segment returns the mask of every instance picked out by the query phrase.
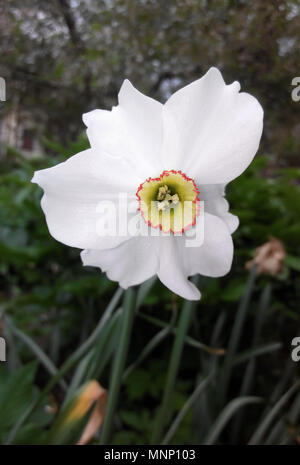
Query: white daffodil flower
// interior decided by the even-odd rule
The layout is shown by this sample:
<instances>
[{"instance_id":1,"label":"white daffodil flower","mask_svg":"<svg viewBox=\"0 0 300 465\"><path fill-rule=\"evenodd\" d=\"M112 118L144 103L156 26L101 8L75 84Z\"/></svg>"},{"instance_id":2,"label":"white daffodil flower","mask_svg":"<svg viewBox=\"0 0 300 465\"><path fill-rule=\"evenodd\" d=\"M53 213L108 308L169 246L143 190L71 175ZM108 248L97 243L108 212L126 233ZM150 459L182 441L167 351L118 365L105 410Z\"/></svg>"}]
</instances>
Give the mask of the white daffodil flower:
<instances>
[{"instance_id":1,"label":"white daffodil flower","mask_svg":"<svg viewBox=\"0 0 300 465\"><path fill-rule=\"evenodd\" d=\"M217 68L211 68L203 77L174 93L164 105L144 95L135 89L129 81L125 80L119 93L119 104L110 111L95 110L83 115L91 148L72 157L65 162L51 168L36 172L32 180L45 190L41 203L51 235L60 242L83 250L81 254L84 265L100 267L111 280L118 281L123 288L139 284L154 275L158 276L162 283L178 295L190 300L200 299L200 292L187 277L197 274L213 277L223 276L230 270L233 256L232 234L238 226L238 218L229 213L228 203L224 197L226 184L241 174L251 162L258 148L263 128L263 110L257 100L247 93L241 93L238 81L227 86ZM204 226L204 240L200 247L185 247L186 233ZM120 213L119 200L124 193L133 205L130 211ZM134 216L136 224L135 232L124 230L124 222ZM118 225L116 233L105 233L107 222ZM199 209L200 201L205 201L200 222ZM182 203L190 205L183 213ZM107 203L104 213L103 202Z\"/></svg>"}]
</instances>

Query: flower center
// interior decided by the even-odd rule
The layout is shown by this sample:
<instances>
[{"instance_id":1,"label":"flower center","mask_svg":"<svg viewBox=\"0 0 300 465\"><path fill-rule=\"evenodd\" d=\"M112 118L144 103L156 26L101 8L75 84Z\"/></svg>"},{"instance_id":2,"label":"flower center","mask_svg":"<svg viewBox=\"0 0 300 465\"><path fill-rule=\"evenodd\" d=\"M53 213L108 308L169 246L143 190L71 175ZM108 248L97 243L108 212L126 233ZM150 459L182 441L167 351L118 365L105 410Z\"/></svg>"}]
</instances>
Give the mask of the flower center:
<instances>
[{"instance_id":1,"label":"flower center","mask_svg":"<svg viewBox=\"0 0 300 465\"><path fill-rule=\"evenodd\" d=\"M179 201L179 197L177 193L173 195L172 196L170 188L166 185L162 185L164 186L159 187L157 197L157 206L158 210L165 210L170 208L174 205L176 205Z\"/></svg>"},{"instance_id":2,"label":"flower center","mask_svg":"<svg viewBox=\"0 0 300 465\"><path fill-rule=\"evenodd\" d=\"M140 185L136 194L139 200L139 209L144 220L150 227L159 228L164 232L181 233L194 225L199 214L199 192L193 180L180 171L169 170L171 171L165 171L157 178L150 178Z\"/></svg>"}]
</instances>

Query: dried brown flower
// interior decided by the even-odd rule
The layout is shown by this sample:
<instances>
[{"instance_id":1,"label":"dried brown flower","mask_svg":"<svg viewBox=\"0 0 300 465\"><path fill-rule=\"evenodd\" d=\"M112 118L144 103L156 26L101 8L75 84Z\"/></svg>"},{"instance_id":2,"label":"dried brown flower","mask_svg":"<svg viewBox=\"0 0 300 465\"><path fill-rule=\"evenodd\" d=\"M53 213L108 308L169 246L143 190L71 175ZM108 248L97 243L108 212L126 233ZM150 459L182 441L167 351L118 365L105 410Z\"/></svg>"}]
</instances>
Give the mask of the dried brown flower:
<instances>
[{"instance_id":1,"label":"dried brown flower","mask_svg":"<svg viewBox=\"0 0 300 465\"><path fill-rule=\"evenodd\" d=\"M267 274L273 276L275 276L283 272L284 266L284 260L286 256L286 253L282 242L274 237L270 237L269 241L264 244L256 249L255 252L254 258L246 263L246 269L251 269L255 265L257 266L257 270L259 274Z\"/></svg>"}]
</instances>

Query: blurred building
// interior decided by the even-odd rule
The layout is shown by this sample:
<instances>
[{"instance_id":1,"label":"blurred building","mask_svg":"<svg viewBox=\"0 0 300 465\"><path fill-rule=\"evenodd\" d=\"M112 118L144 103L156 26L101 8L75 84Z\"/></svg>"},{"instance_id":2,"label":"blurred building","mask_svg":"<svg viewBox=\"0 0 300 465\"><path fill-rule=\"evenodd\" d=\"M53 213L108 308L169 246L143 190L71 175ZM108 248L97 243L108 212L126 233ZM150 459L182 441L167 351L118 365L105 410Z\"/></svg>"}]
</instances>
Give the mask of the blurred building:
<instances>
[{"instance_id":1,"label":"blurred building","mask_svg":"<svg viewBox=\"0 0 300 465\"><path fill-rule=\"evenodd\" d=\"M13 104L6 112L2 107L0 115L0 152L1 156L5 156L7 152L7 146L21 153L25 158L32 158L42 156L44 153L43 144L42 146L40 136L43 119L42 114L37 123L37 117L33 118L29 111L21 108L19 104Z\"/></svg>"}]
</instances>

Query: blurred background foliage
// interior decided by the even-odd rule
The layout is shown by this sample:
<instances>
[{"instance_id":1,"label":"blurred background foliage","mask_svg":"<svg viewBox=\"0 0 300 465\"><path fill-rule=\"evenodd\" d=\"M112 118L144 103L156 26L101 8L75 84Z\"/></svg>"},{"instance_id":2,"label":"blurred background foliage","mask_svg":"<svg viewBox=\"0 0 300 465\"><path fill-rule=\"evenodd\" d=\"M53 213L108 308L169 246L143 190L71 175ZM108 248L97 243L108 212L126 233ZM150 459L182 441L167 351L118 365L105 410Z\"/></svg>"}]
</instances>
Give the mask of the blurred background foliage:
<instances>
[{"instance_id":1,"label":"blurred background foliage","mask_svg":"<svg viewBox=\"0 0 300 465\"><path fill-rule=\"evenodd\" d=\"M212 65L221 69L227 82L240 81L243 89L255 95L263 105L266 115L263 145L272 155L272 162L282 164L296 162L300 148L299 129L300 106L291 100L291 80L297 73L300 58L299 37L299 0L275 0L271 2L242 0L98 0L57 0L50 2L42 2L35 0L12 0L0 4L0 47L1 55L0 72L8 81L8 103L17 100L40 116L46 114L45 133L54 134L66 144L82 130L81 114L95 107L110 109L117 101L117 94L124 78L130 78L137 88L148 95L164 100L177 88L200 77Z\"/></svg>"},{"instance_id":2,"label":"blurred background foliage","mask_svg":"<svg viewBox=\"0 0 300 465\"><path fill-rule=\"evenodd\" d=\"M108 388L112 361L122 323L122 301L116 285L95 269L82 267L78 250L61 245L50 236L40 206L41 191L29 182L35 170L54 165L88 146L81 121L81 114L95 107L108 108L115 104L120 84L126 76L142 91L163 101L177 88L199 77L213 64L221 69L227 82L239 79L243 89L255 95L265 109L265 129L259 154L247 171L227 188L231 211L240 217L240 228L234 233L235 253L231 274L221 279L200 278L202 300L193 309L191 328L185 342L176 388L170 399L169 418L158 441L172 444L235 443L280 444L300 442L300 396L297 390L299 369L291 359L291 340L299 334L300 254L299 124L300 104L291 100L291 80L296 75L299 62L299 1L238 1L230 0L102 1L60 0L45 2L12 0L0 5L0 75L6 78L9 92L2 113L16 104L28 110L42 125L43 157L28 159L14 147L7 147L0 160L0 328L8 343L7 363L0 364L0 441L26 444L77 443L92 411L84 411L73 422L68 419L92 378ZM170 354L183 302L156 281L150 280L141 289L118 410L114 420L113 444L147 444L153 442L159 405L163 396ZM275 277L246 271L244 264L253 257L254 250L271 237L281 240L286 251L283 270ZM92 440L99 443L99 431ZM109 306L114 294L114 308Z\"/></svg>"}]
</instances>

